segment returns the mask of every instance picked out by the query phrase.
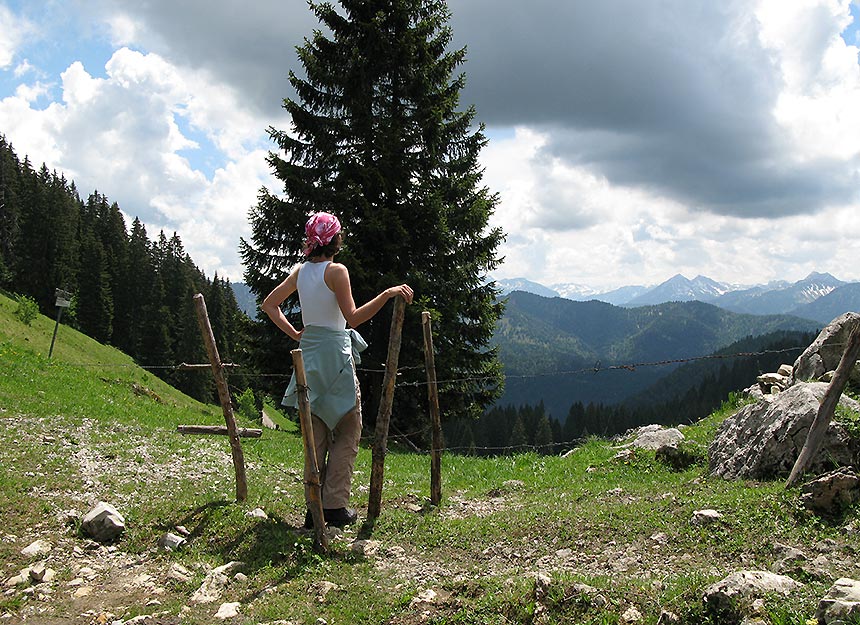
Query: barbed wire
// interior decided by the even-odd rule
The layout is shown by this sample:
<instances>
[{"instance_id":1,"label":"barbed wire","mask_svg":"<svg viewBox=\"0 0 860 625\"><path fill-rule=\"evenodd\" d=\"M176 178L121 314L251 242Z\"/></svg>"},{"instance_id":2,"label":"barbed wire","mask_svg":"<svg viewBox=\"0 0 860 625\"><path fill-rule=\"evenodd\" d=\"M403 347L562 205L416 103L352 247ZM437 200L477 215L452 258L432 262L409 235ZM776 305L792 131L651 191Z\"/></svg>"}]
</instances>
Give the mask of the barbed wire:
<instances>
[{"instance_id":1,"label":"barbed wire","mask_svg":"<svg viewBox=\"0 0 860 625\"><path fill-rule=\"evenodd\" d=\"M598 360L594 365L577 369L526 374L511 374L467 376L438 380L434 382L439 385L450 385L464 382L521 379L530 379L554 376L569 376L589 373L596 374L601 372L622 370L633 372L642 367L664 366L708 360L745 358L801 351L807 348L798 346L776 350L764 350L753 352L739 352L727 354L713 354L624 364L604 365ZM66 366L79 367L136 367L144 369L201 370L208 370L211 365L190 365L183 363L176 365L140 365L124 363L61 363ZM241 373L243 377L249 378L270 377L290 377L293 373ZM412 387L425 386L433 382L423 380L421 381L406 381L395 384L396 387ZM398 366L397 375L410 370L425 369L424 365ZM359 367L355 370L362 372L385 372L385 369L378 370ZM237 368L241 366L231 363L222 363L222 367ZM833 348L844 344L831 344Z\"/></svg>"}]
</instances>

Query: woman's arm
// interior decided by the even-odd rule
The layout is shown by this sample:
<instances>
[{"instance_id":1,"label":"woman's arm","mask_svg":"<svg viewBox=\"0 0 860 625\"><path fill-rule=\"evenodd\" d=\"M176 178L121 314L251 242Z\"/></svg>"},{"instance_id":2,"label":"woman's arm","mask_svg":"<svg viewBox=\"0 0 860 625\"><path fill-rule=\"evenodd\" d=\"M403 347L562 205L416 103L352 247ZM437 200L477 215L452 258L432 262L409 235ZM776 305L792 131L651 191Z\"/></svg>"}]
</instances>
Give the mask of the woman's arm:
<instances>
[{"instance_id":1,"label":"woman's arm","mask_svg":"<svg viewBox=\"0 0 860 625\"><path fill-rule=\"evenodd\" d=\"M297 330L284 315L280 307L285 300L297 290L297 280L299 267L296 267L287 278L270 293L263 301L261 308L279 329L298 342L301 338L302 332Z\"/></svg>"},{"instance_id":2,"label":"woman's arm","mask_svg":"<svg viewBox=\"0 0 860 625\"><path fill-rule=\"evenodd\" d=\"M341 311L350 327L355 328L371 318L378 312L388 300L399 295L403 297L407 303L411 303L413 298L413 291L408 285L404 284L387 289L357 309L353 298L348 270L344 265L332 262L325 272L325 282L334 293Z\"/></svg>"}]
</instances>

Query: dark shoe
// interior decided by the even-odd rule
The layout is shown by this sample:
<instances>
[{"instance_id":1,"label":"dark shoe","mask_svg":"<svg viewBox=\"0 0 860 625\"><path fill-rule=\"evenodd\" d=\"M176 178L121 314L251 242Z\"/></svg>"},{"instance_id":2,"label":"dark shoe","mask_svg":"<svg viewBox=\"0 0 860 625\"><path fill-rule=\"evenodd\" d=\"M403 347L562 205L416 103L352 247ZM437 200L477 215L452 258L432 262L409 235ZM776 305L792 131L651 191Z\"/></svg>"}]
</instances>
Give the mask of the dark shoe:
<instances>
[{"instance_id":1,"label":"dark shoe","mask_svg":"<svg viewBox=\"0 0 860 625\"><path fill-rule=\"evenodd\" d=\"M355 523L358 517L356 512L354 509L346 508L339 508L337 509L324 509L324 518L327 524L337 527L343 527Z\"/></svg>"}]
</instances>

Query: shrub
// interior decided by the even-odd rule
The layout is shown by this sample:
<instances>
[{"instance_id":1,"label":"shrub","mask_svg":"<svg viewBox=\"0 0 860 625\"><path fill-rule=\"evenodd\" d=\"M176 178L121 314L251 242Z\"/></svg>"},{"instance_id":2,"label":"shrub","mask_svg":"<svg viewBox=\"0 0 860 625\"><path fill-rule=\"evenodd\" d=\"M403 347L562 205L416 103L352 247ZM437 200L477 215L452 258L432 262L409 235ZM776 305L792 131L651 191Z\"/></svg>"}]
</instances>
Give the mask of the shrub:
<instances>
[{"instance_id":1,"label":"shrub","mask_svg":"<svg viewBox=\"0 0 860 625\"><path fill-rule=\"evenodd\" d=\"M39 313L38 305L34 299L26 295L18 295L16 298L18 304L15 313L21 322L28 326L29 326Z\"/></svg>"},{"instance_id":2,"label":"shrub","mask_svg":"<svg viewBox=\"0 0 860 625\"><path fill-rule=\"evenodd\" d=\"M249 419L258 419L260 416L256 406L256 402L253 390L248 388L238 396L236 400L237 406L237 412L241 415Z\"/></svg>"}]
</instances>

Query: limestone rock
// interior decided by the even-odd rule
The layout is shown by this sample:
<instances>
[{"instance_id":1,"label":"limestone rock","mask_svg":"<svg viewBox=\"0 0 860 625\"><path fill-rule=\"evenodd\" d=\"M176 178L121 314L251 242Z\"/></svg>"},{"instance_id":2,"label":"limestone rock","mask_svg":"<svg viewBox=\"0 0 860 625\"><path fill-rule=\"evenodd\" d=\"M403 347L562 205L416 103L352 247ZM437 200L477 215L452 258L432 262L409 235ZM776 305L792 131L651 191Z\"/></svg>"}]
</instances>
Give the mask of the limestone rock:
<instances>
[{"instance_id":1,"label":"limestone rock","mask_svg":"<svg viewBox=\"0 0 860 625\"><path fill-rule=\"evenodd\" d=\"M40 539L35 541L26 547L21 552L21 554L28 557L36 557L50 553L52 546L49 542Z\"/></svg>"},{"instance_id":2,"label":"limestone rock","mask_svg":"<svg viewBox=\"0 0 860 625\"><path fill-rule=\"evenodd\" d=\"M194 576L183 566L177 563L173 563L168 571L167 576L168 579L183 583L190 581Z\"/></svg>"},{"instance_id":3,"label":"limestone rock","mask_svg":"<svg viewBox=\"0 0 860 625\"><path fill-rule=\"evenodd\" d=\"M378 553L381 545L379 541L364 539L358 539L351 544L350 548L353 553L367 557L375 555Z\"/></svg>"},{"instance_id":4,"label":"limestone rock","mask_svg":"<svg viewBox=\"0 0 860 625\"><path fill-rule=\"evenodd\" d=\"M224 620L237 617L239 614L240 603L236 602L231 603L222 603L218 611L214 616L215 618Z\"/></svg>"},{"instance_id":5,"label":"limestone rock","mask_svg":"<svg viewBox=\"0 0 860 625\"><path fill-rule=\"evenodd\" d=\"M802 490L801 500L806 508L818 514L826 516L837 516L860 499L860 479L851 467L842 467L819 477L803 485Z\"/></svg>"},{"instance_id":6,"label":"limestone rock","mask_svg":"<svg viewBox=\"0 0 860 625\"><path fill-rule=\"evenodd\" d=\"M770 593L787 595L803 586L799 583L788 577L764 571L745 570L736 572L708 587L705 591L703 600L708 608L715 613L736 613L743 608L745 603L749 603Z\"/></svg>"},{"instance_id":7,"label":"limestone rock","mask_svg":"<svg viewBox=\"0 0 860 625\"><path fill-rule=\"evenodd\" d=\"M646 429L640 432L633 442L633 447L651 450L656 450L663 446L672 445L676 445L686 438L677 428L663 428L658 426L659 429Z\"/></svg>"},{"instance_id":8,"label":"limestone rock","mask_svg":"<svg viewBox=\"0 0 860 625\"><path fill-rule=\"evenodd\" d=\"M810 427L828 387L822 383L798 383L772 399L745 406L721 424L709 448L709 467L711 474L728 479L748 478L755 479L767 479L788 476L805 442ZM860 456L860 447L838 423L831 422L817 456L812 461L810 471L817 472L831 469L833 465L852 465ZM854 411L860 410L858 403L844 395L839 404Z\"/></svg>"},{"instance_id":9,"label":"limestone rock","mask_svg":"<svg viewBox=\"0 0 860 625\"><path fill-rule=\"evenodd\" d=\"M848 578L839 578L819 603L815 616L819 623L825 624L840 622L854 622L860 614L860 581Z\"/></svg>"},{"instance_id":10,"label":"limestone rock","mask_svg":"<svg viewBox=\"0 0 860 625\"><path fill-rule=\"evenodd\" d=\"M191 597L191 601L195 603L211 603L217 601L221 596L229 583L229 575L244 565L240 562L233 561L214 569L207 575L200 587Z\"/></svg>"},{"instance_id":11,"label":"limestone rock","mask_svg":"<svg viewBox=\"0 0 860 625\"><path fill-rule=\"evenodd\" d=\"M767 373L761 375L756 378L761 389L764 394L774 394L773 390L776 388L778 393L779 392L786 389L790 386L791 381L790 377L782 375L778 373Z\"/></svg>"},{"instance_id":12,"label":"limestone rock","mask_svg":"<svg viewBox=\"0 0 860 625\"><path fill-rule=\"evenodd\" d=\"M800 381L817 380L827 372L836 369L842 356L849 336L854 327L860 325L860 314L853 312L848 312L835 319L822 330L814 341L796 360L793 367L792 384Z\"/></svg>"},{"instance_id":13,"label":"limestone rock","mask_svg":"<svg viewBox=\"0 0 860 625\"><path fill-rule=\"evenodd\" d=\"M185 538L169 532L168 532L159 538L157 545L160 549L168 551L176 551L186 542Z\"/></svg>"},{"instance_id":14,"label":"limestone rock","mask_svg":"<svg viewBox=\"0 0 860 625\"><path fill-rule=\"evenodd\" d=\"M698 526L704 526L713 524L719 522L722 518L722 514L715 510L711 509L695 510L690 521L691 525Z\"/></svg>"},{"instance_id":15,"label":"limestone rock","mask_svg":"<svg viewBox=\"0 0 860 625\"><path fill-rule=\"evenodd\" d=\"M256 518L264 520L269 518L263 509L258 507L246 513L246 516L252 518Z\"/></svg>"},{"instance_id":16,"label":"limestone rock","mask_svg":"<svg viewBox=\"0 0 860 625\"><path fill-rule=\"evenodd\" d=\"M626 624L639 623L643 621L643 616L639 610L635 606L631 606L621 615L620 622Z\"/></svg>"},{"instance_id":17,"label":"limestone rock","mask_svg":"<svg viewBox=\"0 0 860 625\"><path fill-rule=\"evenodd\" d=\"M95 540L102 543L109 542L119 537L125 529L124 517L111 505L105 502L99 502L96 507L89 511L82 520L81 527L84 532Z\"/></svg>"}]
</instances>

